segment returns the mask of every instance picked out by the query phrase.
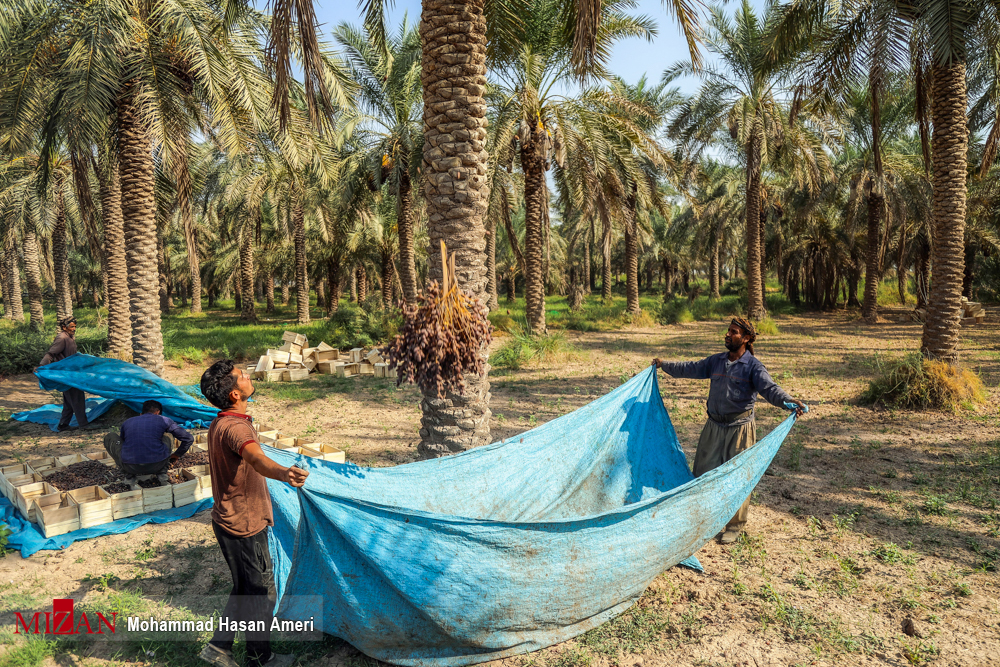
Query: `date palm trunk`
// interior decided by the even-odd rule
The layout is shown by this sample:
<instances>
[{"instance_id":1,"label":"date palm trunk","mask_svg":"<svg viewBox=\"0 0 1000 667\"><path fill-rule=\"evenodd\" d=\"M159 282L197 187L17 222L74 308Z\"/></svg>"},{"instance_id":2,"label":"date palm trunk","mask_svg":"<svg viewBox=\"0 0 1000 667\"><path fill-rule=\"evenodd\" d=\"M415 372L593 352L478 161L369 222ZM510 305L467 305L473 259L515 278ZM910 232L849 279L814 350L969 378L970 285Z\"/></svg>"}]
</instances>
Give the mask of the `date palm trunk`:
<instances>
[{"instance_id":1,"label":"date palm trunk","mask_svg":"<svg viewBox=\"0 0 1000 667\"><path fill-rule=\"evenodd\" d=\"M257 322L254 294L254 267L253 244L253 228L245 224L241 232L240 245L240 269L241 291L243 295L240 319L247 322Z\"/></svg>"},{"instance_id":2,"label":"date palm trunk","mask_svg":"<svg viewBox=\"0 0 1000 667\"><path fill-rule=\"evenodd\" d=\"M13 224L8 224L4 240L4 263L6 275L4 294L6 315L11 319L22 324L24 320L23 305L23 298L21 286L19 262L17 257L16 234Z\"/></svg>"},{"instance_id":3,"label":"date palm trunk","mask_svg":"<svg viewBox=\"0 0 1000 667\"><path fill-rule=\"evenodd\" d=\"M63 189L64 181L61 175L57 175L54 184L56 192L56 212L52 235L52 249L57 317L57 322L73 316L72 296L70 286L69 252L68 254L65 202Z\"/></svg>"},{"instance_id":4,"label":"date palm trunk","mask_svg":"<svg viewBox=\"0 0 1000 667\"><path fill-rule=\"evenodd\" d=\"M710 258L709 278L710 282L710 295L712 299L718 299L721 297L720 292L720 277L719 266L720 240L721 236L717 227L713 230L712 237L712 248Z\"/></svg>"},{"instance_id":5,"label":"date palm trunk","mask_svg":"<svg viewBox=\"0 0 1000 667\"><path fill-rule=\"evenodd\" d=\"M931 69L933 88L931 101L932 139L932 176L933 194L931 218L933 272L931 278L927 314L924 326L921 348L926 357L957 365L961 310L960 301L964 270L964 232L966 219L967 193L966 189L968 141L966 67L964 62L957 61L949 64L933 64Z\"/></svg>"},{"instance_id":6,"label":"date palm trunk","mask_svg":"<svg viewBox=\"0 0 1000 667\"><path fill-rule=\"evenodd\" d=\"M540 153L544 130L535 128L530 131L531 138L522 144L520 158L524 176L525 220L525 286L526 318L528 326L533 333L542 334L546 333L544 266L544 223L545 177L542 157Z\"/></svg>"},{"instance_id":7,"label":"date palm trunk","mask_svg":"<svg viewBox=\"0 0 1000 667\"><path fill-rule=\"evenodd\" d=\"M395 278L394 274L395 270L391 252L383 252L380 258L381 262L381 294L384 308L391 308L392 304L392 295Z\"/></svg>"},{"instance_id":8,"label":"date palm trunk","mask_svg":"<svg viewBox=\"0 0 1000 667\"><path fill-rule=\"evenodd\" d=\"M494 311L499 307L498 300L498 291L496 271L496 228L494 224L492 229L487 232L487 278L489 299L488 304L489 310Z\"/></svg>"},{"instance_id":9,"label":"date palm trunk","mask_svg":"<svg viewBox=\"0 0 1000 667\"><path fill-rule=\"evenodd\" d=\"M307 263L305 243L304 213L301 201L296 197L293 212L296 298L297 322L301 324L310 323L309 298L309 285L307 273Z\"/></svg>"},{"instance_id":10,"label":"date palm trunk","mask_svg":"<svg viewBox=\"0 0 1000 667\"><path fill-rule=\"evenodd\" d=\"M329 289L328 308L327 315L337 312L342 289L340 279L340 256L336 254L329 257L326 264L327 272L327 278L329 285Z\"/></svg>"},{"instance_id":11,"label":"date palm trunk","mask_svg":"<svg viewBox=\"0 0 1000 667\"><path fill-rule=\"evenodd\" d=\"M186 157L177 161L176 172L177 195L180 215L185 241L191 285L191 313L202 313L200 263L197 241L197 237L192 206L192 183L188 163Z\"/></svg>"},{"instance_id":12,"label":"date palm trunk","mask_svg":"<svg viewBox=\"0 0 1000 667\"><path fill-rule=\"evenodd\" d=\"M34 329L40 331L44 328L44 317L42 291L41 271L39 265L39 253L36 230L29 227L24 233L23 246L25 273L29 298L30 326Z\"/></svg>"},{"instance_id":13,"label":"date palm trunk","mask_svg":"<svg viewBox=\"0 0 1000 667\"><path fill-rule=\"evenodd\" d=\"M104 253L106 260L106 287L108 314L108 355L126 361L132 361L131 323L129 308L129 292L125 243L118 161L112 156L106 156L105 163L97 169L104 231Z\"/></svg>"},{"instance_id":14,"label":"date palm trunk","mask_svg":"<svg viewBox=\"0 0 1000 667\"><path fill-rule=\"evenodd\" d=\"M367 295L368 289L367 273L363 263L356 268L357 282L357 289L358 293L357 296L359 304L363 304L367 299L368 293Z\"/></svg>"},{"instance_id":15,"label":"date palm trunk","mask_svg":"<svg viewBox=\"0 0 1000 667\"><path fill-rule=\"evenodd\" d=\"M625 229L626 269L626 311L631 314L638 314L640 311L639 301L638 274L638 247L637 228Z\"/></svg>"},{"instance_id":16,"label":"date palm trunk","mask_svg":"<svg viewBox=\"0 0 1000 667\"><path fill-rule=\"evenodd\" d=\"M158 288L159 303L161 314L169 314L171 307L169 295L167 264L164 242L162 236L158 234L157 241Z\"/></svg>"},{"instance_id":17,"label":"date palm trunk","mask_svg":"<svg viewBox=\"0 0 1000 667\"><path fill-rule=\"evenodd\" d=\"M420 24L425 141L422 168L425 179L425 198L428 217L429 253L428 280L442 281L443 269L439 252L435 252L443 240L455 260L458 286L485 303L488 297L485 261L485 231L483 222L488 200L486 136L486 104L483 96L486 85L486 23L483 8L484 0L424 0ZM466 375L464 394L448 393L443 399L426 393L421 404L422 414L418 454L427 459L490 443L490 388L487 362L482 376ZM488 356L485 348L479 351L485 362Z\"/></svg>"},{"instance_id":18,"label":"date palm trunk","mask_svg":"<svg viewBox=\"0 0 1000 667\"><path fill-rule=\"evenodd\" d=\"M415 264L412 187L408 172L404 169L400 179L399 188L399 211L398 220L399 256L400 261L399 276L406 304L416 304L417 286L417 276Z\"/></svg>"},{"instance_id":19,"label":"date palm trunk","mask_svg":"<svg viewBox=\"0 0 1000 667\"><path fill-rule=\"evenodd\" d=\"M747 233L747 269L748 317L754 321L762 319L766 313L763 299L760 242L760 210L761 148L763 128L761 119L754 118L746 150L747 179L745 220Z\"/></svg>"},{"instance_id":20,"label":"date palm trunk","mask_svg":"<svg viewBox=\"0 0 1000 667\"><path fill-rule=\"evenodd\" d=\"M273 269L268 269L265 278L265 298L266 300L265 313L273 313L275 309L275 305L274 292L275 288L274 273Z\"/></svg>"},{"instance_id":21,"label":"date palm trunk","mask_svg":"<svg viewBox=\"0 0 1000 667\"><path fill-rule=\"evenodd\" d=\"M163 373L163 344L158 296L158 284L156 210L154 194L154 168L150 138L141 120L131 93L118 104L118 142L122 208L129 297L133 358L136 364L158 375Z\"/></svg>"},{"instance_id":22,"label":"date palm trunk","mask_svg":"<svg viewBox=\"0 0 1000 667\"><path fill-rule=\"evenodd\" d=\"M884 207L884 196L876 192L874 186L868 198L868 232L865 287L862 314L865 320L870 323L874 323L877 318L877 294L880 277L881 235L881 220Z\"/></svg>"}]
</instances>

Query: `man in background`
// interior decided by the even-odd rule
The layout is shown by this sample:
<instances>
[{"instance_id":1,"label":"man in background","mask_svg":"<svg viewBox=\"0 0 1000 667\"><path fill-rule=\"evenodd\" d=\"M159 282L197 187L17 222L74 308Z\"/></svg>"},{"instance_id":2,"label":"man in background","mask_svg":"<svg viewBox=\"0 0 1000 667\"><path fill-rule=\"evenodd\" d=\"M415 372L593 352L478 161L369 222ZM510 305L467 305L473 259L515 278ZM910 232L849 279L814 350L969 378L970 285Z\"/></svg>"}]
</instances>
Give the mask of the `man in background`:
<instances>
[{"instance_id":1,"label":"man in background","mask_svg":"<svg viewBox=\"0 0 1000 667\"><path fill-rule=\"evenodd\" d=\"M162 405L156 400L147 400L142 407L142 414L123 421L120 434L110 433L104 439L105 448L126 476L126 481L133 490L140 488L137 482L137 475L156 475L161 485L169 484L167 473L170 463L183 456L194 442L193 436L172 420L162 415ZM173 439L166 435L172 435L180 444L177 450L173 451Z\"/></svg>"},{"instance_id":2,"label":"man in background","mask_svg":"<svg viewBox=\"0 0 1000 667\"><path fill-rule=\"evenodd\" d=\"M77 324L75 318L69 317L59 322L60 330L49 349L34 370L37 371L39 367L62 360L77 353L78 349L75 339ZM84 391L76 388L71 388L63 392L63 408L57 428L60 432L73 429L70 423L75 414L80 429L91 430L97 427L90 425L86 413L86 400Z\"/></svg>"}]
</instances>

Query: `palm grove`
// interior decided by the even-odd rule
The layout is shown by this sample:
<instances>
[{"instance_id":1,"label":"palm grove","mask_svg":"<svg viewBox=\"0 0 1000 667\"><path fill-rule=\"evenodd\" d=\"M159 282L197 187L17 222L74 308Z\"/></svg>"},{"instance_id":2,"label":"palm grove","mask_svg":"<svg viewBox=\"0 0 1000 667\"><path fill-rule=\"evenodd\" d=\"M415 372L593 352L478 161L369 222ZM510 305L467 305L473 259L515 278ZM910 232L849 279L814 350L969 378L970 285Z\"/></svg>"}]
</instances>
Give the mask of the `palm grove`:
<instances>
[{"instance_id":1,"label":"palm grove","mask_svg":"<svg viewBox=\"0 0 1000 667\"><path fill-rule=\"evenodd\" d=\"M725 288L740 291L751 319L767 317L767 281L794 303L816 308L857 307L874 322L879 281L894 273L902 301L910 283L927 315L921 347L927 357L958 364L960 297L995 284L998 181L993 163L1000 140L1000 25L996 0L851 1L800 0L755 11L748 5L705 8L680 0L665 5L689 43L691 56L631 85L607 69L609 54L620 39L652 39L657 25L626 0L424 0L419 24L384 25L382 2L370 2L361 25L340 25L322 42L310 4L279 0L268 16L247 3L194 0L13 0L0 21L0 231L3 235L2 288L6 318L40 331L46 308L63 318L85 305L106 309L108 354L163 372L162 313L231 299L245 322L294 299L298 323L310 321L310 293L328 317L347 296L368 310L392 311L441 273L440 240L455 254L459 284L493 308L523 293L526 326L535 337L547 335L545 296L568 295L573 308L591 291L608 301L624 276L625 312L640 314L640 293L661 294L666 309L703 279L713 299ZM424 397L421 452L430 457L489 442L489 381L486 375L467 380L465 394ZM684 96L672 82L685 73L699 80L695 93Z\"/></svg>"}]
</instances>

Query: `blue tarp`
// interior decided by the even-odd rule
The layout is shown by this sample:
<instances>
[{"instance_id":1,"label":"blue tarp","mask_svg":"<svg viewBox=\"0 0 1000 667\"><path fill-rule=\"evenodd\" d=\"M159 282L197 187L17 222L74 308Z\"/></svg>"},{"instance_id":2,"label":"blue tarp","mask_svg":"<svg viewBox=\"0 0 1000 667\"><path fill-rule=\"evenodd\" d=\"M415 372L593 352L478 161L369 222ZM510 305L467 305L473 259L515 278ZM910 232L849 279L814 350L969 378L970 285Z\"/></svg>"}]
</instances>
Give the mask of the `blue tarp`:
<instances>
[{"instance_id":1,"label":"blue tarp","mask_svg":"<svg viewBox=\"0 0 1000 667\"><path fill-rule=\"evenodd\" d=\"M18 510L6 498L0 497L0 525L6 524L13 533L7 537L8 547L20 551L22 557L26 558L43 549L62 549L76 541L112 534L126 533L148 523L162 524L188 518L201 511L212 507L213 499L209 498L187 505L121 519L110 523L74 531L50 538L45 538L39 527L23 518Z\"/></svg>"},{"instance_id":2,"label":"blue tarp","mask_svg":"<svg viewBox=\"0 0 1000 667\"><path fill-rule=\"evenodd\" d=\"M16 420L49 425L52 430L58 432L58 425L63 407L61 404L47 404L31 410L14 413L11 418ZM89 422L95 420L104 414L119 401L115 399L109 399L96 397L86 398L86 411ZM70 426L79 426L75 414L70 421Z\"/></svg>"},{"instance_id":3,"label":"blue tarp","mask_svg":"<svg viewBox=\"0 0 1000 667\"><path fill-rule=\"evenodd\" d=\"M207 427L218 412L216 408L205 405L177 386L136 365L119 360L96 357L79 353L37 369L36 373L41 389L63 391L74 387L84 391L111 400L100 405L106 413L116 399L121 401L137 412L141 412L142 403L153 398L163 404L163 414L187 428ZM34 410L17 413L11 416L15 420L49 424L56 430L51 418L58 420L61 405L46 405ZM104 412L90 416L91 399L87 399L88 418L95 418Z\"/></svg>"},{"instance_id":4,"label":"blue tarp","mask_svg":"<svg viewBox=\"0 0 1000 667\"><path fill-rule=\"evenodd\" d=\"M276 521L271 543L282 619L315 620L317 629L344 639L371 657L395 664L442 667L472 664L532 651L572 638L626 611L661 572L689 557L722 529L756 485L795 421L793 415L750 449L716 469L694 480L662 401L652 367L614 391L576 411L510 439L449 457L388 468L369 468L325 462L266 447L268 455L283 465L296 464L312 472L300 490L269 480Z\"/></svg>"}]
</instances>

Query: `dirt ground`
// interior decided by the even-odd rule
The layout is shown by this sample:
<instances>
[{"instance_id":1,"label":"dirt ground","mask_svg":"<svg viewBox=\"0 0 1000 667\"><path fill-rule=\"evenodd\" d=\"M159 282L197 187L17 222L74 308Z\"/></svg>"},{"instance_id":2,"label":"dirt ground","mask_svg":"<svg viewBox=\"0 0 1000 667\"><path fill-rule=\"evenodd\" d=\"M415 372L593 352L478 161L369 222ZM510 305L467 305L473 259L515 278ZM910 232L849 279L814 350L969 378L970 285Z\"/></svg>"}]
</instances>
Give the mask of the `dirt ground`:
<instances>
[{"instance_id":1,"label":"dirt ground","mask_svg":"<svg viewBox=\"0 0 1000 667\"><path fill-rule=\"evenodd\" d=\"M963 333L962 362L980 373L991 395L988 405L960 414L875 410L856 405L878 355L892 357L918 348L920 325L894 322L870 327L842 313L777 318L780 334L759 339L757 353L780 385L812 407L795 427L753 496L748 537L730 548L711 542L699 552L704 574L673 567L658 577L637 606L617 620L565 644L498 662L510 667L718 665L986 665L1000 660L1000 513L1000 424L997 399L1000 367L995 310L986 323ZM205 512L188 520L75 543L62 552L44 551L24 560L15 552L0 559L0 613L64 596L90 600L129 590L151 599L184 591L228 592L229 578ZM722 350L723 322L700 322L685 325L600 333L565 332L573 351L523 370L492 373L493 439L506 438L573 410L617 387L656 357L691 360ZM339 446L360 466L390 466L415 461L420 414L416 390L367 377L337 381L313 377L297 386L261 385L252 410L259 425ZM38 425L0 422L0 466L26 458L98 450L104 431L58 434ZM690 459L703 422L707 382L671 379L661 374L661 393ZM28 375L0 382L0 409L8 414L53 400ZM338 641L328 641L302 664L354 667L372 662ZM50 664L108 664L124 659L99 650L92 655L47 657ZM785 416L784 411L758 404L758 436L766 434ZM169 368L167 378L180 385L196 382L202 367ZM903 633L908 620L916 637ZM146 664L165 664L153 655Z\"/></svg>"}]
</instances>

